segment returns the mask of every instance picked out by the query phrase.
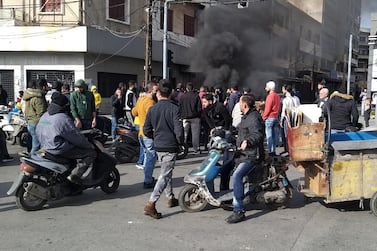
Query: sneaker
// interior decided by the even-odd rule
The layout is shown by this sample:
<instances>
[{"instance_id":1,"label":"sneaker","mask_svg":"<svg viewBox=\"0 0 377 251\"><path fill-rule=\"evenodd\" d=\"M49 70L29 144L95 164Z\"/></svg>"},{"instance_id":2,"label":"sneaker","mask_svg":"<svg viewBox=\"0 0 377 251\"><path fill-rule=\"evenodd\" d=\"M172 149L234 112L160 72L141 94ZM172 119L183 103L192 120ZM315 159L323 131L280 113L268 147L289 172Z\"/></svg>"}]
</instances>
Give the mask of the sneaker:
<instances>
[{"instance_id":1,"label":"sneaker","mask_svg":"<svg viewBox=\"0 0 377 251\"><path fill-rule=\"evenodd\" d=\"M77 175L76 174L72 174L68 176L67 179L73 183L78 184L80 185L82 182L81 178Z\"/></svg>"},{"instance_id":2,"label":"sneaker","mask_svg":"<svg viewBox=\"0 0 377 251\"><path fill-rule=\"evenodd\" d=\"M14 160L14 158L8 155L9 156L4 157L2 160L2 162L10 162Z\"/></svg>"},{"instance_id":3,"label":"sneaker","mask_svg":"<svg viewBox=\"0 0 377 251\"><path fill-rule=\"evenodd\" d=\"M162 214L158 212L157 211L155 207L155 203L149 202L148 202L144 208L144 215L147 215L152 217L153 218L158 219L162 218Z\"/></svg>"},{"instance_id":4,"label":"sneaker","mask_svg":"<svg viewBox=\"0 0 377 251\"><path fill-rule=\"evenodd\" d=\"M229 217L225 219L226 222L230 224L237 223L243 221L245 219L245 215L244 211L239 211L237 212L233 212Z\"/></svg>"},{"instance_id":5,"label":"sneaker","mask_svg":"<svg viewBox=\"0 0 377 251\"><path fill-rule=\"evenodd\" d=\"M143 170L144 169L143 165L137 164L136 165L137 169L139 170Z\"/></svg>"},{"instance_id":6,"label":"sneaker","mask_svg":"<svg viewBox=\"0 0 377 251\"><path fill-rule=\"evenodd\" d=\"M284 152L279 155L282 157L288 157L289 155L289 153L288 152Z\"/></svg>"},{"instance_id":7,"label":"sneaker","mask_svg":"<svg viewBox=\"0 0 377 251\"><path fill-rule=\"evenodd\" d=\"M23 152L19 152L18 155L22 157L29 157L30 155L30 153L26 151L21 151Z\"/></svg>"},{"instance_id":8,"label":"sneaker","mask_svg":"<svg viewBox=\"0 0 377 251\"><path fill-rule=\"evenodd\" d=\"M153 181L150 183L145 183L145 181L143 185L144 189L153 189L157 181L154 177L152 177Z\"/></svg>"},{"instance_id":9,"label":"sneaker","mask_svg":"<svg viewBox=\"0 0 377 251\"><path fill-rule=\"evenodd\" d=\"M178 206L179 205L178 201L179 200L174 197L173 197L167 200L167 207L171 208L174 207Z\"/></svg>"}]
</instances>

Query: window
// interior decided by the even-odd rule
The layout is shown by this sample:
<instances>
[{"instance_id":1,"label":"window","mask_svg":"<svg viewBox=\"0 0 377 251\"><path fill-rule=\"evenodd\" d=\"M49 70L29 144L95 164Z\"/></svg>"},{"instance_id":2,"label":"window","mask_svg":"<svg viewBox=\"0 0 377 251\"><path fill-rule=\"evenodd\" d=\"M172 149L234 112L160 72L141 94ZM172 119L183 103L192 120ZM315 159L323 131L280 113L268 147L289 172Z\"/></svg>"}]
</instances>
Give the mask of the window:
<instances>
[{"instance_id":1,"label":"window","mask_svg":"<svg viewBox=\"0 0 377 251\"><path fill-rule=\"evenodd\" d=\"M167 30L169 31L173 31L173 11L169 9L168 10L167 17L168 15L167 22ZM160 29L163 29L164 23L164 13L163 9L161 9L160 14Z\"/></svg>"},{"instance_id":2,"label":"window","mask_svg":"<svg viewBox=\"0 0 377 251\"><path fill-rule=\"evenodd\" d=\"M189 36L194 37L195 33L195 18L187 15L184 15L184 35L185 35Z\"/></svg>"},{"instance_id":3,"label":"window","mask_svg":"<svg viewBox=\"0 0 377 251\"><path fill-rule=\"evenodd\" d=\"M107 18L111 20L120 22L128 24L130 23L130 11L129 0L107 0L107 8L108 6Z\"/></svg>"},{"instance_id":4,"label":"window","mask_svg":"<svg viewBox=\"0 0 377 251\"><path fill-rule=\"evenodd\" d=\"M47 13L55 13L57 12L61 13L62 11L62 7L61 0L41 0L40 3L40 12Z\"/></svg>"}]
</instances>

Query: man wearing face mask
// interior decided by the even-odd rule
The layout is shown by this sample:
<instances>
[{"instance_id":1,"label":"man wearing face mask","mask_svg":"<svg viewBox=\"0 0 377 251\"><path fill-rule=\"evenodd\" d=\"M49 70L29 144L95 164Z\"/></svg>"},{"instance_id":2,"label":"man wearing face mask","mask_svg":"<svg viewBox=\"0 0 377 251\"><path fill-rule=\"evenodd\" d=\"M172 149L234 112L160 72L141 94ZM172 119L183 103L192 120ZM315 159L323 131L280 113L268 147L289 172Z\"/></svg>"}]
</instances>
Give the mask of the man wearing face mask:
<instances>
[{"instance_id":1,"label":"man wearing face mask","mask_svg":"<svg viewBox=\"0 0 377 251\"><path fill-rule=\"evenodd\" d=\"M235 162L237 166L233 173L233 213L226 220L227 223L236 223L245 219L245 210L243 202L244 196L244 190L243 177L247 175L254 168L257 161L264 159L264 151L263 147L264 137L264 126L262 118L260 114L255 107L255 98L251 95L243 95L240 99L240 108L243 115L238 128L238 135L236 144L239 152L235 158Z\"/></svg>"}]
</instances>

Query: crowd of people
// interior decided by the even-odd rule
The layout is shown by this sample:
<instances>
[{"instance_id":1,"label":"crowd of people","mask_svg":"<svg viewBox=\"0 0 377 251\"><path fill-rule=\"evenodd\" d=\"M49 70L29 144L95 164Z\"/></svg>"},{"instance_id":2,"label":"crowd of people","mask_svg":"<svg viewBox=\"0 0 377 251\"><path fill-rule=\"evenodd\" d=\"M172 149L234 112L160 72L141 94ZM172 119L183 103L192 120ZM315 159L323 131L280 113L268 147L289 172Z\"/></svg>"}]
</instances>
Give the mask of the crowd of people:
<instances>
[{"instance_id":1,"label":"crowd of people","mask_svg":"<svg viewBox=\"0 0 377 251\"><path fill-rule=\"evenodd\" d=\"M189 82L184 85L180 83L174 87L167 79L159 82L149 82L141 89L134 80L125 84L121 82L111 97L111 137L115 141L117 124L122 117L137 128L140 146L140 155L137 165L138 169L143 169L144 175L143 188L154 190L144 208L144 214L157 219L163 216L156 210L156 204L164 190L168 207L178 206L178 202L173 193L172 175L179 146L183 144L192 146L191 154L199 154L207 149L207 141L212 131L220 127L225 130L225 138L231 141L236 131L237 135L235 143L238 149L242 153L231 159L225 151L223 159L224 169L221 173L220 190L228 190L230 180L232 176L234 191L233 200L234 212L225 220L229 223L236 223L245 219L245 210L243 204L243 187L242 180L255 166L256 162L263 160L265 156L264 142L267 142L267 155L272 156L277 155L277 148L281 141L284 148L283 156L288 155L287 130L289 123L289 112L300 106L300 100L290 85L283 85L280 93L274 81L269 81L264 85L267 95L263 110L256 106L252 88L244 88L241 92L236 84L224 91L220 88L209 88L203 85L197 91L194 84ZM44 78L36 81L30 81L22 97L22 109L26 117L28 130L31 136L29 151L25 155L35 155L39 149L67 158L79 160L76 167L68 177L71 182L79 184L82 176L96 157L96 153L85 137L80 134L80 130L94 128L97 124L97 115L101 106L102 98L94 85L89 89L84 80L80 79L74 83L75 90L70 91L70 86L59 81L53 83L47 96L48 83ZM351 130L358 125L358 113L356 104L352 97L339 91L330 95L324 82L319 82L316 102L322 110L322 120L331 116L331 130L335 132ZM370 102L366 97L363 108L364 118L370 115ZM153 178L154 167L159 160L161 167L158 179ZM7 158L7 152L2 152L2 158ZM3 93L0 87L0 98Z\"/></svg>"}]
</instances>

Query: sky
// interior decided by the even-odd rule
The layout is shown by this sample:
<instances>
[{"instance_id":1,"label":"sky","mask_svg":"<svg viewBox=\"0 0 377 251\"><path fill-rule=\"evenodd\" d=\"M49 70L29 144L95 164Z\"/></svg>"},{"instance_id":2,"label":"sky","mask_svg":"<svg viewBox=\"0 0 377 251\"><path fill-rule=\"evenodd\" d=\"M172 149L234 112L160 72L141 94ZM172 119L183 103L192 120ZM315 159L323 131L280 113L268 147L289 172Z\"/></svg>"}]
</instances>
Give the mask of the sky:
<instances>
[{"instance_id":1,"label":"sky","mask_svg":"<svg viewBox=\"0 0 377 251\"><path fill-rule=\"evenodd\" d=\"M362 0L361 19L361 25L359 25L363 28L370 28L371 24L370 25L371 13L376 12L377 12L377 0Z\"/></svg>"}]
</instances>

